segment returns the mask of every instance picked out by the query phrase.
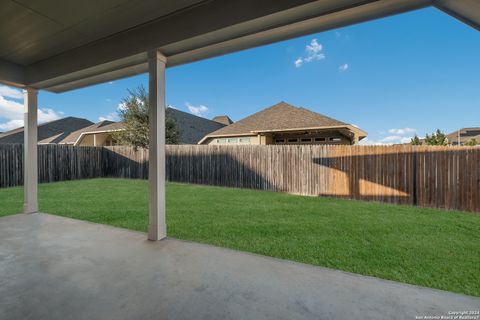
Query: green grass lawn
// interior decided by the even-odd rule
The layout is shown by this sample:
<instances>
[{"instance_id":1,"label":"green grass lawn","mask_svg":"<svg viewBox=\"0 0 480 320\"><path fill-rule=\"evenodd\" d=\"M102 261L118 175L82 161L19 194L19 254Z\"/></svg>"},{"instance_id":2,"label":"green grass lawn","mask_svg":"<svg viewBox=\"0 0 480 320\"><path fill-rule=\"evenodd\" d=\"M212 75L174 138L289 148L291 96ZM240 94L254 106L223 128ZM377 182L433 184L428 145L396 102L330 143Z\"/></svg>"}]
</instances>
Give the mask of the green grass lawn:
<instances>
[{"instance_id":1,"label":"green grass lawn","mask_svg":"<svg viewBox=\"0 0 480 320\"><path fill-rule=\"evenodd\" d=\"M480 215L421 208L325 198L305 197L270 192L169 183L167 187L167 216L168 232L170 237L195 241L286 259L409 283L473 295L480 296ZM96 179L43 184L39 186L40 211L58 215L142 231L147 231L148 194L146 180ZM0 189L0 216L20 212L22 204L22 189L18 188Z\"/></svg>"}]
</instances>

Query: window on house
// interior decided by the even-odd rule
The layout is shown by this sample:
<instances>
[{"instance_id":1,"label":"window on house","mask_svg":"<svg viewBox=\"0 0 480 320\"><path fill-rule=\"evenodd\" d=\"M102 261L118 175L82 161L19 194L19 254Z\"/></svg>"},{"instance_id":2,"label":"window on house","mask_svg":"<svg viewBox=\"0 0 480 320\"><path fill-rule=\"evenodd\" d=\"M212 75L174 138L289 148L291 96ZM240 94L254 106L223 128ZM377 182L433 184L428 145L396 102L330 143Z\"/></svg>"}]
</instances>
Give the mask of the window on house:
<instances>
[{"instance_id":1,"label":"window on house","mask_svg":"<svg viewBox=\"0 0 480 320\"><path fill-rule=\"evenodd\" d=\"M331 137L330 140L332 142L340 142L343 140L339 137Z\"/></svg>"},{"instance_id":2,"label":"window on house","mask_svg":"<svg viewBox=\"0 0 480 320\"><path fill-rule=\"evenodd\" d=\"M287 142L291 143L298 142L298 139L296 138L291 138L287 140L289 141Z\"/></svg>"},{"instance_id":3,"label":"window on house","mask_svg":"<svg viewBox=\"0 0 480 320\"><path fill-rule=\"evenodd\" d=\"M302 137L301 142L310 142L313 140L310 138L303 138Z\"/></svg>"},{"instance_id":4,"label":"window on house","mask_svg":"<svg viewBox=\"0 0 480 320\"><path fill-rule=\"evenodd\" d=\"M226 139L222 138L224 139L218 139L216 140L217 144L225 144L226 143Z\"/></svg>"},{"instance_id":5,"label":"window on house","mask_svg":"<svg viewBox=\"0 0 480 320\"><path fill-rule=\"evenodd\" d=\"M241 143L250 143L250 138L240 138L239 141Z\"/></svg>"},{"instance_id":6,"label":"window on house","mask_svg":"<svg viewBox=\"0 0 480 320\"><path fill-rule=\"evenodd\" d=\"M275 142L278 143L285 143L285 139L276 139Z\"/></svg>"},{"instance_id":7,"label":"window on house","mask_svg":"<svg viewBox=\"0 0 480 320\"><path fill-rule=\"evenodd\" d=\"M229 138L228 141L228 143L237 143L238 141L238 139L236 138Z\"/></svg>"},{"instance_id":8,"label":"window on house","mask_svg":"<svg viewBox=\"0 0 480 320\"><path fill-rule=\"evenodd\" d=\"M325 142L326 140L326 138L322 137L318 138L315 138L315 142Z\"/></svg>"}]
</instances>

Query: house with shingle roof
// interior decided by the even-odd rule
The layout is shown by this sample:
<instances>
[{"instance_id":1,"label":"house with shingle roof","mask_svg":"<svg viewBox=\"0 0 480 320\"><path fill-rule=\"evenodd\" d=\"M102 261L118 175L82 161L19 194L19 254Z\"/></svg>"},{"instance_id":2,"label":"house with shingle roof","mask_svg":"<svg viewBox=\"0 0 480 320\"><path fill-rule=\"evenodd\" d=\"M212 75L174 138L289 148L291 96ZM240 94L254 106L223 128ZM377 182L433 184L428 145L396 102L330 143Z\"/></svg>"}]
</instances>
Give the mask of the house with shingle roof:
<instances>
[{"instance_id":1,"label":"house with shingle roof","mask_svg":"<svg viewBox=\"0 0 480 320\"><path fill-rule=\"evenodd\" d=\"M38 125L38 143L41 144L60 143L71 134L79 129L84 128L93 124L94 123L86 119L73 117L63 118ZM20 127L3 133L0 136L0 144L24 144L24 128Z\"/></svg>"},{"instance_id":2,"label":"house with shingle roof","mask_svg":"<svg viewBox=\"0 0 480 320\"><path fill-rule=\"evenodd\" d=\"M226 126L226 124L211 120L201 117L173 108L168 107L166 111L171 117L175 119L176 125L180 133L180 144L196 144L206 135L217 130L222 128Z\"/></svg>"},{"instance_id":3,"label":"house with shingle roof","mask_svg":"<svg viewBox=\"0 0 480 320\"><path fill-rule=\"evenodd\" d=\"M464 145L469 142L469 141L474 140L478 143L480 143L480 127L470 127L468 128L462 128L456 131L446 135L449 144L454 145Z\"/></svg>"},{"instance_id":4,"label":"house with shingle roof","mask_svg":"<svg viewBox=\"0 0 480 320\"><path fill-rule=\"evenodd\" d=\"M175 120L177 128L180 133L180 144L196 144L202 137L211 132L220 129L226 125L200 117L172 108L167 108L166 112ZM72 133L60 143L71 144L77 146L111 146L116 144L114 136L114 133L125 129L123 123L110 121L106 120L81 129Z\"/></svg>"},{"instance_id":5,"label":"house with shingle roof","mask_svg":"<svg viewBox=\"0 0 480 320\"><path fill-rule=\"evenodd\" d=\"M223 115L221 116L215 116L212 120L212 121L226 125L229 125L233 123L233 122L227 115Z\"/></svg>"},{"instance_id":6,"label":"house with shingle roof","mask_svg":"<svg viewBox=\"0 0 480 320\"><path fill-rule=\"evenodd\" d=\"M249 144L256 145L279 144L340 144L351 145L356 143L367 136L367 133L355 126L306 109L301 107L296 107L284 102L279 103L206 135L199 143L209 145L226 145Z\"/></svg>"},{"instance_id":7,"label":"house with shingle roof","mask_svg":"<svg viewBox=\"0 0 480 320\"><path fill-rule=\"evenodd\" d=\"M58 144L65 144L77 146L111 146L115 145L115 141L113 137L113 133L119 131L123 130L123 125L121 122L117 122L106 120L104 120L73 132L62 141Z\"/></svg>"},{"instance_id":8,"label":"house with shingle roof","mask_svg":"<svg viewBox=\"0 0 480 320\"><path fill-rule=\"evenodd\" d=\"M112 146L116 144L114 136L114 132L124 130L123 123L106 120L96 123L90 121L85 119L72 117L68 117L39 125L38 128L38 144L58 144L78 146ZM193 115L173 108L167 108L166 112L175 120L178 129L180 133L180 144L196 144L206 135L221 128L225 127L225 124ZM23 127L0 134L0 144L5 143L23 143Z\"/></svg>"}]
</instances>

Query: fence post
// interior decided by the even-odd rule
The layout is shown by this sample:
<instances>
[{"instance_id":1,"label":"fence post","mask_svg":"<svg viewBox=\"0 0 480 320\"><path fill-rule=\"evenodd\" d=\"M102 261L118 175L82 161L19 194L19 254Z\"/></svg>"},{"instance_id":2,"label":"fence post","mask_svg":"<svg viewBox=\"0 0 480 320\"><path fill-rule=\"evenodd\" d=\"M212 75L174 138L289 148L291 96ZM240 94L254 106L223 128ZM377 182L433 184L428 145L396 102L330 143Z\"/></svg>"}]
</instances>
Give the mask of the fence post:
<instances>
[{"instance_id":1,"label":"fence post","mask_svg":"<svg viewBox=\"0 0 480 320\"><path fill-rule=\"evenodd\" d=\"M417 159L417 147L413 145L412 156L412 184L413 182L412 194L413 200L412 198L413 205L417 206L418 204L417 189L418 191L417 184L417 164L418 166Z\"/></svg>"}]
</instances>

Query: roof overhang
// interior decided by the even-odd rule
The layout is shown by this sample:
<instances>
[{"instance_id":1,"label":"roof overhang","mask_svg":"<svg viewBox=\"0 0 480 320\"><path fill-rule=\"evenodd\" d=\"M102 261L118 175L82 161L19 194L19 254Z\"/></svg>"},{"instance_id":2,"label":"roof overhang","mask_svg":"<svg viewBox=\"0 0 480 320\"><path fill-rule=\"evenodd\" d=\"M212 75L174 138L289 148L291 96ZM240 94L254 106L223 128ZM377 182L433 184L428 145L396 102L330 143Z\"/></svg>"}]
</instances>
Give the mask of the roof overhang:
<instances>
[{"instance_id":1,"label":"roof overhang","mask_svg":"<svg viewBox=\"0 0 480 320\"><path fill-rule=\"evenodd\" d=\"M306 127L294 128L282 129L260 130L252 131L252 133L259 134L271 133L284 132L290 132L311 131L322 131L329 130L346 129L356 134L359 138L363 139L367 136L367 132L364 131L352 125L347 124L345 125L328 126Z\"/></svg>"},{"instance_id":2,"label":"roof overhang","mask_svg":"<svg viewBox=\"0 0 480 320\"><path fill-rule=\"evenodd\" d=\"M123 131L126 129L115 129L113 130L106 130L96 131L86 132L82 132L75 142L72 144L75 146L81 145L80 144L86 136L91 135L100 134L111 133Z\"/></svg>"},{"instance_id":3,"label":"roof overhang","mask_svg":"<svg viewBox=\"0 0 480 320\"><path fill-rule=\"evenodd\" d=\"M201 144L208 139L215 138L231 137L250 136L271 134L278 133L288 133L308 131L318 131L341 130L346 130L350 132L360 140L367 137L368 133L352 125L345 124L347 125L331 126L302 127L296 128L280 129L258 130L251 131L247 133L233 134L207 135L200 140L197 144Z\"/></svg>"},{"instance_id":4,"label":"roof overhang","mask_svg":"<svg viewBox=\"0 0 480 320\"><path fill-rule=\"evenodd\" d=\"M158 49L168 58L167 68L220 55L305 35L315 33L434 5L440 9L478 29L480 25L480 2L475 0L264 0L217 0L135 1L135 12L124 12L123 21L112 15L82 25L80 13L71 12L73 4L63 5L48 0L24 1L0 0L2 8L12 6L20 17L29 16L27 21L3 19L0 23L0 82L21 87L27 86L57 92L61 92L137 74L147 72L147 52ZM100 2L89 0L88 9L84 14L88 18L119 8L121 3L129 3L116 0L107 0ZM9 45L19 42L24 45L14 52L8 52ZM68 26L56 33L54 22ZM140 20L144 16L148 16L149 21ZM78 24L85 29L78 30Z\"/></svg>"}]
</instances>

